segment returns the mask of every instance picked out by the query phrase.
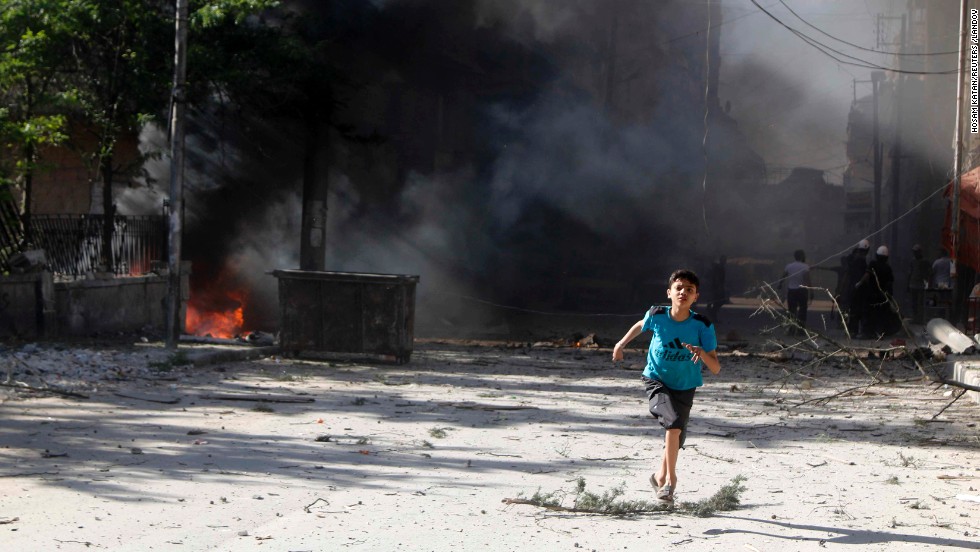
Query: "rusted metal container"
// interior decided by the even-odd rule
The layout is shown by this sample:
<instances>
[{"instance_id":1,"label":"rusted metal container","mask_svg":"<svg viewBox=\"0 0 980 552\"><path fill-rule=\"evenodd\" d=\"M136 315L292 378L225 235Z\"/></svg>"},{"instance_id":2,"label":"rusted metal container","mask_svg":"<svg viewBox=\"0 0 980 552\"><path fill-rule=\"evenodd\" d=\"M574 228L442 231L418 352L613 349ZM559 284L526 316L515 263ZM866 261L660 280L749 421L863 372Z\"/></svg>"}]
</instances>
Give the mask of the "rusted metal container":
<instances>
[{"instance_id":1,"label":"rusted metal container","mask_svg":"<svg viewBox=\"0 0 980 552\"><path fill-rule=\"evenodd\" d=\"M297 354L304 351L376 354L394 356L397 363L401 364L409 361L413 349L414 331L415 291L420 276L410 275L376 274L295 270L276 270L271 273L278 279L281 320L280 331L280 344L284 352Z\"/></svg>"}]
</instances>

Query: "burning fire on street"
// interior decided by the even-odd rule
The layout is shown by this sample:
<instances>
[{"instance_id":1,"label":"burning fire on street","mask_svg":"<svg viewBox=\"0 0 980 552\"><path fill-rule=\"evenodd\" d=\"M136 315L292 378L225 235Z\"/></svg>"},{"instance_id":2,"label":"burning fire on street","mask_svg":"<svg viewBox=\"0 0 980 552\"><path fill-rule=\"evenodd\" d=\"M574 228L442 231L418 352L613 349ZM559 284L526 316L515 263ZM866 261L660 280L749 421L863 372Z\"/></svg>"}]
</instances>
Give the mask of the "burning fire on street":
<instances>
[{"instance_id":1,"label":"burning fire on street","mask_svg":"<svg viewBox=\"0 0 980 552\"><path fill-rule=\"evenodd\" d=\"M193 294L187 304L187 312L185 321L187 334L223 338L232 338L243 334L244 320L245 292L234 290L225 292L208 294Z\"/></svg>"}]
</instances>

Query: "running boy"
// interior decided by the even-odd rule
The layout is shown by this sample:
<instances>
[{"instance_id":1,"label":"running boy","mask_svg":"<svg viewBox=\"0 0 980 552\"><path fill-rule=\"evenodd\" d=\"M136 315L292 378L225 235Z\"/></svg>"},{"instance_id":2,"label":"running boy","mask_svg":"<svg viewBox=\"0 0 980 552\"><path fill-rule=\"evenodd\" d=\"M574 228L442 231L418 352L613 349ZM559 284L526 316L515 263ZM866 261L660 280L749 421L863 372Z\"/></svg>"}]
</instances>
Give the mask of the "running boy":
<instances>
[{"instance_id":1,"label":"running boy","mask_svg":"<svg viewBox=\"0 0 980 552\"><path fill-rule=\"evenodd\" d=\"M623 360L625 346L645 330L653 332L647 356L647 364L642 377L649 403L649 410L666 431L662 461L658 469L650 478L650 482L658 490L657 499L671 502L677 485L676 466L678 451L684 442L686 429L696 388L703 385L701 370L702 364L715 375L720 372L715 331L710 320L690 310L698 298L699 279L693 271L677 270L670 275L667 296L671 303L669 307L651 307L642 320L633 325L613 349L613 361Z\"/></svg>"}]
</instances>

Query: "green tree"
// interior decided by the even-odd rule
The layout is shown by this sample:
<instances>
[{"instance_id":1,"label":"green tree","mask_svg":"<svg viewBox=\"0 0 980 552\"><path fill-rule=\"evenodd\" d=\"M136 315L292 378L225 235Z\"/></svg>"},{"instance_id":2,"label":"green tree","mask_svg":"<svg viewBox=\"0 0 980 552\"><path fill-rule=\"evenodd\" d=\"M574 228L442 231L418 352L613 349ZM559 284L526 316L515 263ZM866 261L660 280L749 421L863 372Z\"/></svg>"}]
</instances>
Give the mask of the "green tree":
<instances>
[{"instance_id":1,"label":"green tree","mask_svg":"<svg viewBox=\"0 0 980 552\"><path fill-rule=\"evenodd\" d=\"M0 187L9 201L11 187L20 188L22 220L25 232L25 241L30 242L31 199L34 177L38 169L38 152L43 146L61 144L66 138L65 130L66 122L65 109L69 102L63 94L58 72L54 69L64 57L66 44L64 40L65 21L58 0L0 0L0 107Z\"/></svg>"},{"instance_id":2,"label":"green tree","mask_svg":"<svg viewBox=\"0 0 980 552\"><path fill-rule=\"evenodd\" d=\"M70 115L79 121L74 127L79 131L70 138L86 161L92 174L101 182L104 220L102 235L102 264L107 271L116 265L111 247L115 209L113 201L113 184L118 177L129 178L141 165L141 161L118 156L121 140L135 140L142 126L159 115L167 96L171 61L166 52L172 51L172 27L165 16L168 1L116 0L112 2L85 0L66 0L63 6L71 24L66 34L70 55L59 68L63 71L68 93L76 102Z\"/></svg>"},{"instance_id":3,"label":"green tree","mask_svg":"<svg viewBox=\"0 0 980 552\"><path fill-rule=\"evenodd\" d=\"M142 158L136 164L120 165L116 163L118 139L128 135L135 135L151 120L159 121L167 116L172 89L175 3L171 0L70 0L74 31L72 35L75 91L82 107L81 113L98 144L92 155L103 185L103 210L108 221L116 214L112 199L112 185L117 173L129 176L142 167ZM254 24L249 17L277 4L277 0L199 0L191 3L191 44L199 41L210 45L213 51L238 50L244 47L233 38L249 34ZM197 84L197 99L206 102L208 83L215 82L196 68L188 71L189 82ZM113 267L111 244L113 225L106 223L103 235L104 262L109 267ZM233 61L222 73L247 72L248 68ZM204 64L203 70L216 69ZM189 67L196 67L192 58Z\"/></svg>"},{"instance_id":4,"label":"green tree","mask_svg":"<svg viewBox=\"0 0 980 552\"><path fill-rule=\"evenodd\" d=\"M72 128L81 130L68 138L89 164L91 174L102 184L102 208L106 222L102 237L103 264L110 270L115 264L111 247L114 215L113 184L119 179L127 179L138 173L145 159L118 155L121 140L134 140L149 121L165 121L170 100L173 72L174 2L166 0L0 0L4 13L22 12L32 23L41 11L57 31L47 35L54 38L46 48L25 48L23 56L37 63L9 63L10 72L0 76L0 88L36 94L19 102L24 113L17 118L36 135L7 133L19 138L25 160L36 153L37 135L48 141L64 138L64 121L72 120ZM250 26L249 16L275 5L275 0L201 0L191 3L192 42L198 32L203 38L213 29L222 29L220 35L230 35L229 28L246 29ZM37 96L37 87L25 83L42 81L55 84L51 97ZM50 119L38 119L27 107L41 113L50 113ZM240 44L212 42L212 46L238 48ZM68 103L51 101L54 96L72 100ZM16 170L23 177L29 162ZM29 30L23 36L34 37L38 34ZM198 82L207 83L210 79L200 78Z\"/></svg>"}]
</instances>

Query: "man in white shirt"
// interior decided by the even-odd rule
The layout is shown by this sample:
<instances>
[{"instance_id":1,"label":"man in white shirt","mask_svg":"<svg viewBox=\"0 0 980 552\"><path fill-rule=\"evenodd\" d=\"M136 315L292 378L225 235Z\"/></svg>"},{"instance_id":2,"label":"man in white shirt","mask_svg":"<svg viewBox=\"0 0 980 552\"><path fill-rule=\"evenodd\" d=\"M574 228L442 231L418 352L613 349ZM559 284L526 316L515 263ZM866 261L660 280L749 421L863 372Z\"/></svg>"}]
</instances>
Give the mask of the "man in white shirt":
<instances>
[{"instance_id":1,"label":"man in white shirt","mask_svg":"<svg viewBox=\"0 0 980 552\"><path fill-rule=\"evenodd\" d=\"M789 330L789 335L805 335L806 320L808 303L811 296L809 288L811 286L809 265L805 263L805 252L797 249L794 253L794 261L786 265L779 287L785 282L787 286L787 308L791 317L796 325Z\"/></svg>"},{"instance_id":2,"label":"man in white shirt","mask_svg":"<svg viewBox=\"0 0 980 552\"><path fill-rule=\"evenodd\" d=\"M944 250L942 256L934 261L932 268L932 283L934 288L941 289L950 289L952 286L952 280L951 273L952 261L948 253Z\"/></svg>"}]
</instances>

